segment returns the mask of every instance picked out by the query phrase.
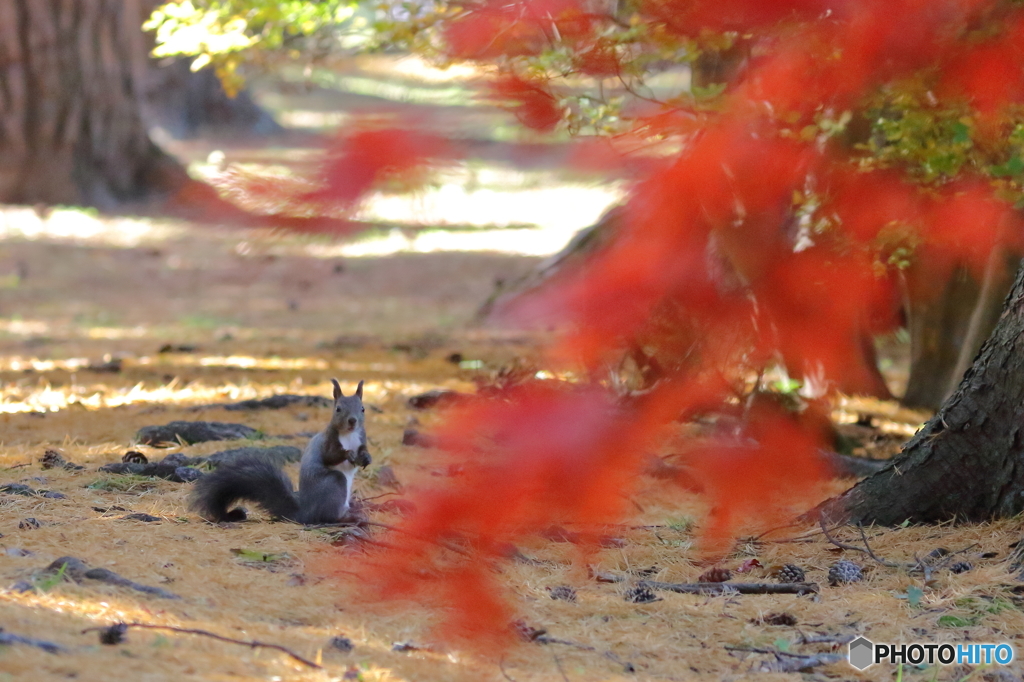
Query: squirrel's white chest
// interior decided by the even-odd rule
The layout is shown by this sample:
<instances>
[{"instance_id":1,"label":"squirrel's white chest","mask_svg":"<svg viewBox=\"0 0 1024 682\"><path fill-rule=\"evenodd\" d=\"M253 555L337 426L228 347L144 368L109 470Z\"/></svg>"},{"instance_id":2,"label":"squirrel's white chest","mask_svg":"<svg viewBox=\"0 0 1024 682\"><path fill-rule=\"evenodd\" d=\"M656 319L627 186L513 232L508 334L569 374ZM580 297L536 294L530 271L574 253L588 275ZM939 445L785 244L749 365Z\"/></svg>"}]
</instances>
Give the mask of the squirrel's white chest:
<instances>
[{"instance_id":1,"label":"squirrel's white chest","mask_svg":"<svg viewBox=\"0 0 1024 682\"><path fill-rule=\"evenodd\" d=\"M343 501L339 508L338 518L342 518L348 511L350 504L350 500L353 488L354 477L357 469L356 465L347 459L345 459L335 467L338 470L345 476L346 482L346 493ZM339 435L338 440L342 448L348 451L356 452L361 444L359 433L355 431L347 434Z\"/></svg>"},{"instance_id":2,"label":"squirrel's white chest","mask_svg":"<svg viewBox=\"0 0 1024 682\"><path fill-rule=\"evenodd\" d=\"M360 435L358 431L352 431L352 432L338 436L339 443L344 450L355 452L357 451L361 444Z\"/></svg>"}]
</instances>

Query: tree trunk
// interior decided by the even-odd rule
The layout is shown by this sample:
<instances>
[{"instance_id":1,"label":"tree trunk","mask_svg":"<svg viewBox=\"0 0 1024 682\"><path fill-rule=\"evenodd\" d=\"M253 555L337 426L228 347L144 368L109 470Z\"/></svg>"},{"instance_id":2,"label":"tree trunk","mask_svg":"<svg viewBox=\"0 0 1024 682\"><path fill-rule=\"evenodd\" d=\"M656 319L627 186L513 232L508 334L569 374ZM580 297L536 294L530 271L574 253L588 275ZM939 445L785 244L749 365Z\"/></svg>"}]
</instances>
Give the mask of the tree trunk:
<instances>
[{"instance_id":1,"label":"tree trunk","mask_svg":"<svg viewBox=\"0 0 1024 682\"><path fill-rule=\"evenodd\" d=\"M938 413L905 445L903 452L879 472L867 478L841 496L823 505L823 511L831 518L846 518L852 522L894 525L909 520L913 522L934 522L952 519L977 521L997 517L1009 517L1024 511L1024 267L1019 268L995 329L952 396L944 403Z\"/></svg>"},{"instance_id":2,"label":"tree trunk","mask_svg":"<svg viewBox=\"0 0 1024 682\"><path fill-rule=\"evenodd\" d=\"M268 135L283 132L282 128L269 113L260 108L245 89L233 97L227 95L213 68L205 68L197 72L191 70L191 59L152 60L147 75L146 118L148 123L159 127L175 139L187 139L206 134L227 135Z\"/></svg>"},{"instance_id":3,"label":"tree trunk","mask_svg":"<svg viewBox=\"0 0 1024 682\"><path fill-rule=\"evenodd\" d=\"M957 268L945 282L937 285L945 288L937 298L913 295L919 301L911 303L908 318L911 341L911 369L906 391L901 401L905 406L935 410L954 392L970 362L995 327L1020 257L1005 257L1001 248L994 252L980 283L964 268Z\"/></svg>"},{"instance_id":4,"label":"tree trunk","mask_svg":"<svg viewBox=\"0 0 1024 682\"><path fill-rule=\"evenodd\" d=\"M476 321L485 321L493 315L500 316L501 312L518 298L539 291L552 277L579 265L610 242L617 233L619 223L626 208L622 205L616 205L610 209L594 224L579 231L561 251L540 262L537 266L522 276L510 282L502 280L497 281L494 290L476 313Z\"/></svg>"},{"instance_id":5,"label":"tree trunk","mask_svg":"<svg viewBox=\"0 0 1024 682\"><path fill-rule=\"evenodd\" d=\"M85 204L107 209L180 189L190 181L181 166L151 142L141 112L147 56L145 39L141 29L145 0L0 0L0 203Z\"/></svg>"}]
</instances>

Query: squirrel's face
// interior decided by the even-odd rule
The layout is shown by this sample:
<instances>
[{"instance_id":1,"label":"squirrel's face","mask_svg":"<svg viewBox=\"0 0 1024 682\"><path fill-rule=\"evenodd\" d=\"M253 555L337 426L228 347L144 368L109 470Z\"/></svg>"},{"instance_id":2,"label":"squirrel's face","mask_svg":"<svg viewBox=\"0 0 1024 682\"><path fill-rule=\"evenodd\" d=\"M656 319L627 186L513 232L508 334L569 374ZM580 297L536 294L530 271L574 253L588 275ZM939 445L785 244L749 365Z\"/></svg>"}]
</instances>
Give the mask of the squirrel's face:
<instances>
[{"instance_id":1,"label":"squirrel's face","mask_svg":"<svg viewBox=\"0 0 1024 682\"><path fill-rule=\"evenodd\" d=\"M363 421L365 409L360 401L354 401L350 398L344 399L344 398L335 404L333 421L338 430L344 432L351 432L358 428ZM357 404L346 404L350 402L354 402Z\"/></svg>"},{"instance_id":2,"label":"squirrel's face","mask_svg":"<svg viewBox=\"0 0 1024 682\"><path fill-rule=\"evenodd\" d=\"M364 407L362 402L363 382L360 381L354 394L350 396L345 396L337 379L332 379L334 390L333 396L335 401L334 412L331 422L334 428L341 433L349 433L361 427L364 422Z\"/></svg>"}]
</instances>

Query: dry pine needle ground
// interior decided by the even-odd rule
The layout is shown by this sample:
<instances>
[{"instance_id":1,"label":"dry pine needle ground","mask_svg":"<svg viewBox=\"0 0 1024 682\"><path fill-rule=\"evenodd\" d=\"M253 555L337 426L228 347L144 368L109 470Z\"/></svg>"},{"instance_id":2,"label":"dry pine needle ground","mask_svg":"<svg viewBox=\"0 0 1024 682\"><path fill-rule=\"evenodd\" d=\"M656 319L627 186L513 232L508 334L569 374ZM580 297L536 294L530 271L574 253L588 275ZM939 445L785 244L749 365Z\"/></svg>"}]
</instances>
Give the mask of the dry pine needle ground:
<instances>
[{"instance_id":1,"label":"dry pine needle ground","mask_svg":"<svg viewBox=\"0 0 1024 682\"><path fill-rule=\"evenodd\" d=\"M27 283L4 303L25 322L0 336L2 404L36 409L49 401L64 408L41 416L23 412L0 414L0 484L13 482L63 494L65 499L0 493L0 623L6 633L56 642L68 650L54 655L22 643L0 648L0 679L45 680L486 680L895 679L893 666L876 666L861 674L843 662L791 674L762 672L773 656L725 648L830 652L830 644L800 644L801 636L864 634L876 642L1010 642L1024 655L1023 595L1006 562L1022 532L1019 520L977 525L867 530L872 549L891 561L912 562L936 549L974 547L963 555L975 568L960 575L938 570L928 586L919 574L877 565L860 553L838 550L813 528L788 528L756 542L741 542L723 565L733 568L754 557L765 567L733 580L770 581L767 568L793 562L822 588L818 596L657 594L659 600L637 604L624 597L638 579L691 583L706 570L695 544L703 501L644 478L635 497L637 513L621 527L607 529L623 546L599 550L585 566L573 545L539 537L520 547L523 558L506 564L501 578L522 620L558 641L522 643L499 657L461 652L429 640L439 615L414 603L399 603L369 611L351 604L347 587L321 577L325 556L358 562L358 551L331 547L329 534L263 518L227 527L210 525L186 510L187 484L111 477L95 469L122 457L138 427L181 419L240 421L263 431L269 444L305 445L303 433L319 429L328 418L325 408L296 407L247 413L191 407L282 393L329 395L328 379L337 375L347 388L364 378L374 465L356 487L366 497L395 492L373 477L386 464L402 483L432 474L424 449L401 445L411 418L431 419L406 407L407 397L431 388L471 389L472 372L450 361L452 354L483 361L484 372L532 352L528 342L463 329L496 270L519 272L531 262L490 256L426 257L361 261L344 297L345 283L316 277L291 321L277 294L299 273L322 265L296 256L270 265L227 257L214 240L164 245L164 256L205 261L210 290L152 277L145 259L121 251L93 256L118 263L106 280L95 274L94 261L68 259L58 268L39 244L4 245L35 264L40 284ZM122 621L198 628L231 638L276 643L324 666L313 670L278 652L172 632L129 629L126 643L105 647L90 628ZM90 580L57 582L38 575L52 560L69 555L183 597L173 601ZM1003 670L961 667L902 670L903 679L1020 679L1021 665ZM252 297L231 324L196 322L224 317L231 282L251 282ZM827 568L842 557L865 566L863 582L828 587ZM85 470L42 469L38 460L53 447ZM106 354L123 358L119 371L89 371L71 360L100 360ZM91 334L97 313L107 310L122 316L104 328L142 332ZM68 295L58 306L43 305L50 272ZM178 449L193 456L249 443L208 443ZM790 614L796 625L763 625L769 614ZM355 647L347 653L329 646L333 637L347 637ZM576 600L552 599L552 588L573 587ZM195 351L156 352L165 343L198 346ZM121 518L131 512L160 517L155 523ZM598 582L593 573L618 575L624 582ZM33 579L37 588L22 593L10 587ZM838 530L843 542L859 543L856 532ZM156 459L169 451L140 448ZM393 651L402 642L415 644L413 650Z\"/></svg>"}]
</instances>

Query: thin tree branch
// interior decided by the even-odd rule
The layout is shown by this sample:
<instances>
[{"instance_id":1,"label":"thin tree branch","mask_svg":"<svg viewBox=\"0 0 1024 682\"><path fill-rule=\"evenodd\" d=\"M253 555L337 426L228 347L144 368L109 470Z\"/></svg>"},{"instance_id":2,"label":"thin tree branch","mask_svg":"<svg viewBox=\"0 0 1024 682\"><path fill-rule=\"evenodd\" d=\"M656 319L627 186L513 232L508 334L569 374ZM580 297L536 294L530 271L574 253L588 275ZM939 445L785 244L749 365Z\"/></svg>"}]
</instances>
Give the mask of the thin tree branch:
<instances>
[{"instance_id":1,"label":"thin tree branch","mask_svg":"<svg viewBox=\"0 0 1024 682\"><path fill-rule=\"evenodd\" d=\"M499 668L504 678L510 682L517 682L515 679L508 675L504 668L504 659L502 658L498 663Z\"/></svg>"},{"instance_id":2,"label":"thin tree branch","mask_svg":"<svg viewBox=\"0 0 1024 682\"><path fill-rule=\"evenodd\" d=\"M569 682L569 680L565 673L563 669L560 661L556 655L552 654L557 668L564 682Z\"/></svg>"},{"instance_id":3,"label":"thin tree branch","mask_svg":"<svg viewBox=\"0 0 1024 682\"><path fill-rule=\"evenodd\" d=\"M137 628L159 630L166 630L181 633L198 635L208 637L219 641L247 646L251 648L267 648L279 651L307 666L316 669L322 669L322 666L301 656L281 645L253 640L241 640L227 637L204 630L133 622L135 623L123 623L125 628ZM82 630L82 633L93 631L107 630L107 627L94 627Z\"/></svg>"},{"instance_id":4,"label":"thin tree branch","mask_svg":"<svg viewBox=\"0 0 1024 682\"><path fill-rule=\"evenodd\" d=\"M799 595L819 592L817 584L809 582L791 583L740 583L718 582L684 583L673 583L643 580L637 582L638 586L661 590L690 594L728 594L732 593L747 594L795 594Z\"/></svg>"},{"instance_id":5,"label":"thin tree branch","mask_svg":"<svg viewBox=\"0 0 1024 682\"><path fill-rule=\"evenodd\" d=\"M892 568L899 568L901 565L881 559L875 555L868 545L866 538L863 532L863 528L858 525L865 547L860 547L840 542L831 535L827 527L823 517L819 517L819 522L822 530L829 542L842 549L860 552L866 554L879 564Z\"/></svg>"}]
</instances>

